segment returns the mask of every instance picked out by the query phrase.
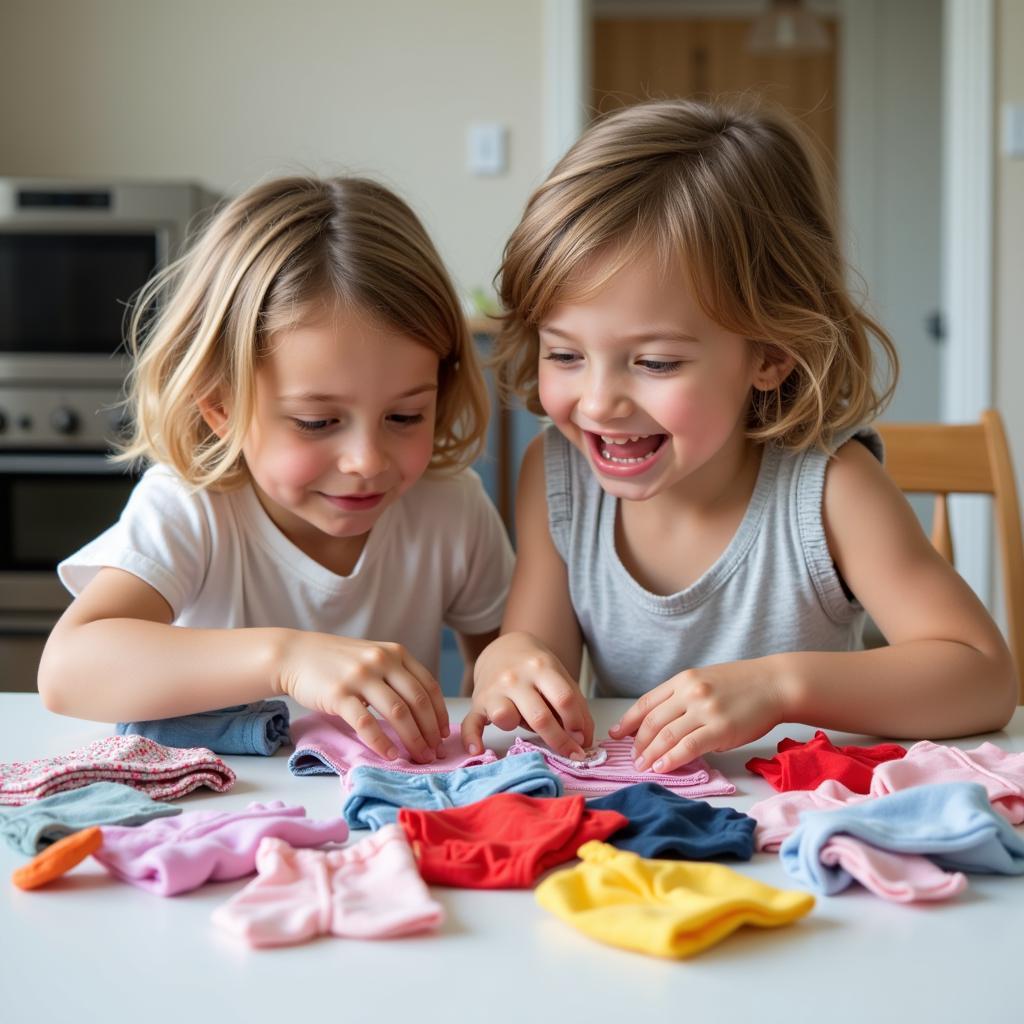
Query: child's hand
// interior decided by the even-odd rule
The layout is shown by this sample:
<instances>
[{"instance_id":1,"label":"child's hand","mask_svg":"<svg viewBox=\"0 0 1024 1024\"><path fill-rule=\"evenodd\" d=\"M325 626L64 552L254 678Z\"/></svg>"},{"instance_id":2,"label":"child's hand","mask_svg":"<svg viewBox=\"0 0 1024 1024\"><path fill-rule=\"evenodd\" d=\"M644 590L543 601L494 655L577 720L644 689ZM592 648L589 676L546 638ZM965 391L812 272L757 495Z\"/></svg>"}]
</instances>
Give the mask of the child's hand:
<instances>
[{"instance_id":1,"label":"child's hand","mask_svg":"<svg viewBox=\"0 0 1024 1024\"><path fill-rule=\"evenodd\" d=\"M781 680L771 660L767 658L723 664L684 671L640 697L609 732L618 739L635 733L634 753L637 770L652 768L658 772L669 772L708 752L728 750L761 737L784 718Z\"/></svg>"},{"instance_id":2,"label":"child's hand","mask_svg":"<svg viewBox=\"0 0 1024 1024\"><path fill-rule=\"evenodd\" d=\"M413 656L399 644L368 641L324 634L288 630L278 676L278 689L310 709L342 717L368 746L383 757L394 760L400 753L385 734L369 708L377 710L392 726L414 761L433 762L442 740L450 732L447 712L438 682Z\"/></svg>"},{"instance_id":3,"label":"child's hand","mask_svg":"<svg viewBox=\"0 0 1024 1024\"><path fill-rule=\"evenodd\" d=\"M471 709L463 721L461 729L463 745L470 754L483 751L482 732L489 721L507 732L522 725L540 735L547 746L565 757L582 757L593 741L594 725L586 699L554 654L528 634L510 633L495 640L478 658Z\"/></svg>"}]
</instances>

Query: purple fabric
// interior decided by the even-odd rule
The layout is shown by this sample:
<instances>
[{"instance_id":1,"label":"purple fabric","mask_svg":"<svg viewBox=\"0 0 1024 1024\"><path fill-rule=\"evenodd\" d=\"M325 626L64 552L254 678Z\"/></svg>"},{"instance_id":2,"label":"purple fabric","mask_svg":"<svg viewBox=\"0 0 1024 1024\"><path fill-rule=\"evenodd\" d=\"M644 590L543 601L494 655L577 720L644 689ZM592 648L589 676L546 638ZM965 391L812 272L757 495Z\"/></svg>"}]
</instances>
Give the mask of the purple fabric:
<instances>
[{"instance_id":1,"label":"purple fabric","mask_svg":"<svg viewBox=\"0 0 1024 1024\"><path fill-rule=\"evenodd\" d=\"M289 759L288 768L296 776L336 774L342 778L354 767L368 765L392 771L420 774L444 773L471 766L491 763L498 759L490 748L477 755L467 755L462 745L457 724L452 724L451 735L442 741L440 758L431 763L421 764L400 756L391 762L367 747L350 726L340 717L314 713L293 722L291 736L295 749ZM390 724L380 719L379 725L400 752L405 748Z\"/></svg>"},{"instance_id":2,"label":"purple fabric","mask_svg":"<svg viewBox=\"0 0 1024 1024\"><path fill-rule=\"evenodd\" d=\"M590 757L580 762L574 762L553 752L547 747L517 737L508 752L509 756L538 752L562 781L566 793L608 793L629 785L645 782L656 783L682 796L693 798L735 794L736 788L718 770L711 767L701 758L668 773L660 773L652 771L638 772L633 765L631 739L604 739L592 750Z\"/></svg>"},{"instance_id":3,"label":"purple fabric","mask_svg":"<svg viewBox=\"0 0 1024 1024\"><path fill-rule=\"evenodd\" d=\"M251 803L244 812L191 812L172 818L157 819L139 827L103 826L103 846L93 855L116 878L158 895L170 896L195 889L208 881L231 880L254 873L257 849L262 837L280 838L294 847L315 847L332 842L343 843L348 835L348 827L342 818L320 821L305 818L305 808L274 801L266 804Z\"/></svg>"}]
</instances>

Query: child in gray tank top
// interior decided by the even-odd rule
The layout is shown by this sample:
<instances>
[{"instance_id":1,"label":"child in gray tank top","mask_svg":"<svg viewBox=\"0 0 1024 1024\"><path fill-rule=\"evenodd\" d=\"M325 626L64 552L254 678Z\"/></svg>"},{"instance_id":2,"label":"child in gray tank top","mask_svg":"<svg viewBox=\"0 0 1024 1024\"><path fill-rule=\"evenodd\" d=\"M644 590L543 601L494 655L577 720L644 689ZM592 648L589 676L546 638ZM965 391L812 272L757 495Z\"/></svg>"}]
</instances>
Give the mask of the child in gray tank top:
<instances>
[{"instance_id":1,"label":"child in gray tank top","mask_svg":"<svg viewBox=\"0 0 1024 1024\"><path fill-rule=\"evenodd\" d=\"M970 589L929 544L903 497L884 473L878 435L864 426L886 405L895 380L897 356L888 334L850 298L833 222L834 205L802 130L784 115L750 105L673 100L641 104L613 113L592 125L535 192L506 247L500 278L505 317L495 354L500 383L553 422L525 455L517 498L518 562L501 634L476 662L472 710L462 727L468 750L480 751L484 724L531 728L562 755L581 758L593 739L593 723L577 682L584 643L592 661L597 695L637 698L611 734L633 737L637 768L669 771L705 753L752 742L783 721L861 733L936 738L995 730L1007 722L1017 699L1013 663L999 631ZM860 637L866 610L890 644L865 652ZM890 374L879 388L872 341Z\"/></svg>"}]
</instances>

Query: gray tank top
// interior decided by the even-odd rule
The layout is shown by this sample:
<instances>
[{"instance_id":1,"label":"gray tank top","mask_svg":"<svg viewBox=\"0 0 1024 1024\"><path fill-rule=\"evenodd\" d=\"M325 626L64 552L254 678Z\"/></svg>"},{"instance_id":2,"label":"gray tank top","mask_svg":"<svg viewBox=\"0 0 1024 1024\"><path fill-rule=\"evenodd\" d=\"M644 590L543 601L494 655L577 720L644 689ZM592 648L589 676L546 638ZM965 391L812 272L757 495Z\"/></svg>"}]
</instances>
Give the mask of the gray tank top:
<instances>
[{"instance_id":1,"label":"gray tank top","mask_svg":"<svg viewBox=\"0 0 1024 1024\"><path fill-rule=\"evenodd\" d=\"M861 605L847 596L827 546L821 513L825 470L829 456L817 449L797 453L766 445L752 497L738 530L718 560L694 584L673 595L659 596L644 589L621 563L614 541L618 500L604 493L584 456L552 426L543 435L550 536L567 566L572 603L593 665L597 696L637 697L684 669L792 651L841 651L861 648L865 613ZM839 437L836 447L854 435L882 462L881 438L868 427Z\"/></svg>"}]
</instances>

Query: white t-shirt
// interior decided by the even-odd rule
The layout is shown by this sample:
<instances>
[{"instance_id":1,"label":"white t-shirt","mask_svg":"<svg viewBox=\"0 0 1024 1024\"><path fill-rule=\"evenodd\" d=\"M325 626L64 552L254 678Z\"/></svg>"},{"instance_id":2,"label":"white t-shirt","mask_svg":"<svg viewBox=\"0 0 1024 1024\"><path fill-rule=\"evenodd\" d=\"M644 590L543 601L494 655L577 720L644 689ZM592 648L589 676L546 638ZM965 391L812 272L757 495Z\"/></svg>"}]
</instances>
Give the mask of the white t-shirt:
<instances>
[{"instance_id":1,"label":"white t-shirt","mask_svg":"<svg viewBox=\"0 0 1024 1024\"><path fill-rule=\"evenodd\" d=\"M134 489L118 522L57 566L61 581L76 596L103 566L127 570L156 589L171 606L175 625L204 628L287 627L404 644L435 676L439 669L442 622L461 634L480 634L499 627L510 584L514 556L503 524L474 471L423 477L379 517L350 576L338 576L312 559L285 537L264 511L250 484L228 492L192 491L171 469L158 465L148 469Z\"/></svg>"}]
</instances>

